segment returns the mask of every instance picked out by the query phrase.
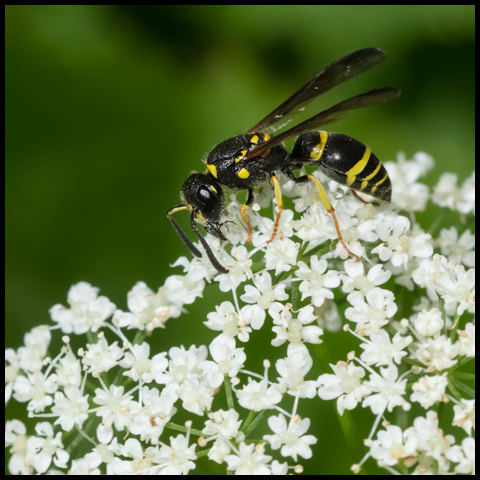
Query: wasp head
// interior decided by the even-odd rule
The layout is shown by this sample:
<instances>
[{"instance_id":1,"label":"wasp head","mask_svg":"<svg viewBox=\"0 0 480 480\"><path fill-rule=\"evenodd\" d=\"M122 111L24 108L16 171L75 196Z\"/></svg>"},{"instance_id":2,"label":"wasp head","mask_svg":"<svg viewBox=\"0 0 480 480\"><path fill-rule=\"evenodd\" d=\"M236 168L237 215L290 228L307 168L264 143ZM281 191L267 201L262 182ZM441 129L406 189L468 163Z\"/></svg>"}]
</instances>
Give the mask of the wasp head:
<instances>
[{"instance_id":1,"label":"wasp head","mask_svg":"<svg viewBox=\"0 0 480 480\"><path fill-rule=\"evenodd\" d=\"M224 209L224 195L222 189L216 180L206 175L198 173L194 173L187 178L183 185L182 190L184 200L187 205L194 212L195 220L204 226L207 232L220 239L226 240L220 229L221 225L220 220L221 215Z\"/></svg>"}]
</instances>

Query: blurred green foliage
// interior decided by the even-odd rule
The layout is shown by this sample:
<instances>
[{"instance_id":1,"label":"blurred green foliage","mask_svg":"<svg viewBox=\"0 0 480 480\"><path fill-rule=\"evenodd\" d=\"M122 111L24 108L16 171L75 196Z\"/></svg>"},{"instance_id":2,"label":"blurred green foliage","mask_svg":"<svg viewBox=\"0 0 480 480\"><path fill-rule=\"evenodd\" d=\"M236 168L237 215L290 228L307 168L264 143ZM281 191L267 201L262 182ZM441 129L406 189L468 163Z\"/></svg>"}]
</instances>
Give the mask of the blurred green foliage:
<instances>
[{"instance_id":1,"label":"blurred green foliage","mask_svg":"<svg viewBox=\"0 0 480 480\"><path fill-rule=\"evenodd\" d=\"M33 326L49 322L48 309L55 303L64 303L69 286L81 280L90 281L121 308L126 309L126 292L140 279L156 290L171 273L181 273L168 267L181 255L190 255L165 217L166 210L177 203L182 183L192 170L203 170L202 159L216 143L249 129L327 63L363 47L380 47L390 57L385 64L325 95L308 108L305 118L348 97L378 87L391 86L401 88L402 96L398 102L352 113L349 119L330 127L364 141L383 161L394 159L400 149L409 157L420 149L434 156L437 166L425 181L432 186L443 171L455 171L463 181L474 168L474 6L113 6L79 5L75 6L6 6L6 346L19 347L23 334ZM328 452L328 460L319 468L319 457L311 461L318 473L348 473L350 464L359 460L358 452L346 453L341 446L345 441L335 423L334 404L312 405L309 415L318 417L320 440L315 452ZM216 293L213 289L186 315L169 324L166 331L155 332L154 352L175 344L208 343L209 337L199 336L205 316L215 302ZM361 437L368 435L370 418L357 426ZM332 354L329 361L340 357L332 344L323 344Z\"/></svg>"}]
</instances>

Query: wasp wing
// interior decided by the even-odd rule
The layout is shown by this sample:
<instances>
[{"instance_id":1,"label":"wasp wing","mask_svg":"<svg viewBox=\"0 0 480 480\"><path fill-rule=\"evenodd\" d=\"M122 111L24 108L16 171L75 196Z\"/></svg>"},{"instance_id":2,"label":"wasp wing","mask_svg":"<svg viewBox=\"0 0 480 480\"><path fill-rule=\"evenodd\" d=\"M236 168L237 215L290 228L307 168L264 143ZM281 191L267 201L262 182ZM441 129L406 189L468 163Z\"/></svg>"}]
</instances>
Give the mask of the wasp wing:
<instances>
[{"instance_id":1,"label":"wasp wing","mask_svg":"<svg viewBox=\"0 0 480 480\"><path fill-rule=\"evenodd\" d=\"M392 88L380 88L356 96L342 102L314 116L309 119L257 146L252 147L247 154L246 161L268 153L271 148L279 144L289 138L300 135L306 132L337 121L347 117L348 111L378 104L397 99L400 95L400 90Z\"/></svg>"},{"instance_id":2,"label":"wasp wing","mask_svg":"<svg viewBox=\"0 0 480 480\"><path fill-rule=\"evenodd\" d=\"M252 133L262 131L269 129L273 132L278 130L288 124L296 114L303 110L313 99L334 87L372 68L381 63L386 59L386 55L382 50L374 48L368 48L356 51L341 58L332 63L319 72L308 82L277 108L253 127L246 133ZM275 125L280 122L279 126Z\"/></svg>"}]
</instances>

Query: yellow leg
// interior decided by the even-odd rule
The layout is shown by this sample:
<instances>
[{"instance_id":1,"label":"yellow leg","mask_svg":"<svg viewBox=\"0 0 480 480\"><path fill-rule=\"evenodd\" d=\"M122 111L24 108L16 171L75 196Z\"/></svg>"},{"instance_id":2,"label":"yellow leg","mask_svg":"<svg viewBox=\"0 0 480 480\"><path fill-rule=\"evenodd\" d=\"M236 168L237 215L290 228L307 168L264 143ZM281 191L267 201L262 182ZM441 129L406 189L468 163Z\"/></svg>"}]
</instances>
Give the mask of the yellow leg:
<instances>
[{"instance_id":1,"label":"yellow leg","mask_svg":"<svg viewBox=\"0 0 480 480\"><path fill-rule=\"evenodd\" d=\"M284 208L282 195L279 182L277 176L272 176L270 182L274 187L275 194L278 211L273 231L272 235L266 243L271 243L275 239L277 232L281 215Z\"/></svg>"},{"instance_id":2,"label":"yellow leg","mask_svg":"<svg viewBox=\"0 0 480 480\"><path fill-rule=\"evenodd\" d=\"M251 207L246 203L241 207L240 212L242 219L246 224L248 229L248 233L247 242L251 244L252 242L253 228L251 224L250 219L246 212Z\"/></svg>"},{"instance_id":3,"label":"yellow leg","mask_svg":"<svg viewBox=\"0 0 480 480\"><path fill-rule=\"evenodd\" d=\"M359 261L359 257L349 250L343 239L339 228L338 221L334 212L334 209L330 203L327 195L322 185L317 178L313 175L309 174L308 179L314 182L320 196L322 203L327 211L333 218L337 234L338 239L349 255L357 261Z\"/></svg>"}]
</instances>

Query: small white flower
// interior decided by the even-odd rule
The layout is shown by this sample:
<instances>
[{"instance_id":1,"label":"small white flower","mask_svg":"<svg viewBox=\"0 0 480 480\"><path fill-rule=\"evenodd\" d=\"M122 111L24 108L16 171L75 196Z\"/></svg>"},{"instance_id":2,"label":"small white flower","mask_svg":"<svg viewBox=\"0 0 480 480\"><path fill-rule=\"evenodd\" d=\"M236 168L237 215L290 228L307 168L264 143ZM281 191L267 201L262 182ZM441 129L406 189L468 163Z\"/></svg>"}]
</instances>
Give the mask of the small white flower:
<instances>
[{"instance_id":1,"label":"small white flower","mask_svg":"<svg viewBox=\"0 0 480 480\"><path fill-rule=\"evenodd\" d=\"M57 376L53 374L47 377L40 372L32 374L27 374L26 377L22 375L18 376L13 385L13 398L19 402L29 402L27 406L27 411L42 412L53 403L52 394L56 392L59 386Z\"/></svg>"},{"instance_id":2,"label":"small white flower","mask_svg":"<svg viewBox=\"0 0 480 480\"><path fill-rule=\"evenodd\" d=\"M385 430L380 430L377 435L377 439L373 441L370 450L372 457L383 462L386 465L392 466L397 465L400 460L416 453L406 449L409 447L404 444L403 433L400 427L393 425L388 425Z\"/></svg>"},{"instance_id":3,"label":"small white flower","mask_svg":"<svg viewBox=\"0 0 480 480\"><path fill-rule=\"evenodd\" d=\"M268 382L265 379L259 382L254 380L249 377L247 386L245 385L240 389L235 391L239 404L245 408L254 411L259 411L272 408L281 401L282 397L277 385L268 386Z\"/></svg>"},{"instance_id":4,"label":"small white flower","mask_svg":"<svg viewBox=\"0 0 480 480\"><path fill-rule=\"evenodd\" d=\"M448 273L438 278L435 282L438 294L442 297L445 302L445 309L448 314L452 315L456 313L461 316L466 310L470 313L474 313L475 309L475 269L473 268L466 270L464 266L459 264L450 269Z\"/></svg>"},{"instance_id":5,"label":"small white flower","mask_svg":"<svg viewBox=\"0 0 480 480\"><path fill-rule=\"evenodd\" d=\"M24 346L19 347L16 353L15 363L18 362L18 367L24 371L33 373L41 371L43 367L43 361L49 348L51 340L51 329L45 325L41 325L36 327L35 327L24 335ZM8 353L8 348L6 354L6 360L8 360Z\"/></svg>"},{"instance_id":6,"label":"small white flower","mask_svg":"<svg viewBox=\"0 0 480 480\"><path fill-rule=\"evenodd\" d=\"M468 475L475 475L475 455L476 451L475 446L475 439L471 437L467 437L462 440L462 446L453 445L446 454L446 457L453 462L457 464L454 469L456 473Z\"/></svg>"},{"instance_id":7,"label":"small white flower","mask_svg":"<svg viewBox=\"0 0 480 480\"><path fill-rule=\"evenodd\" d=\"M158 454L154 456L153 460L160 468L159 473L162 475L186 475L193 469L196 467L194 462L197 458L196 453L195 455L196 444L188 445L189 440L188 435L186 436L181 434L176 437L170 437L170 446L166 445L161 446Z\"/></svg>"},{"instance_id":8,"label":"small white flower","mask_svg":"<svg viewBox=\"0 0 480 480\"><path fill-rule=\"evenodd\" d=\"M347 301L353 306L345 310L345 318L356 323L356 332L362 335L370 335L373 333L378 333L382 327L388 324L389 318L393 317L397 310L393 293L387 290L376 287L368 291L365 298L360 292L354 291L348 295Z\"/></svg>"},{"instance_id":9,"label":"small white flower","mask_svg":"<svg viewBox=\"0 0 480 480\"><path fill-rule=\"evenodd\" d=\"M271 448L275 450L281 448L281 455L285 457L290 455L296 463L298 455L303 458L308 459L312 457L312 453L310 445L317 443L317 439L312 435L305 435L310 426L310 419L306 418L302 419L295 417L289 421L288 426L284 415L280 414L277 416L270 416L268 419L269 428L274 432L274 435L264 435L264 439L270 442Z\"/></svg>"},{"instance_id":10,"label":"small white flower","mask_svg":"<svg viewBox=\"0 0 480 480\"><path fill-rule=\"evenodd\" d=\"M164 286L165 290L163 291L167 298L168 301L178 306L180 306L193 303L197 297L201 297L205 286L205 281L203 280L196 282L191 281L188 276L172 275L166 279Z\"/></svg>"},{"instance_id":11,"label":"small white flower","mask_svg":"<svg viewBox=\"0 0 480 480\"><path fill-rule=\"evenodd\" d=\"M421 287L427 289L427 295L431 301L438 301L438 296L436 290L437 286L436 281L448 272L449 266L447 259L443 256L436 254L431 259L429 258L421 261L417 269L412 272L412 280Z\"/></svg>"},{"instance_id":12,"label":"small white flower","mask_svg":"<svg viewBox=\"0 0 480 480\"><path fill-rule=\"evenodd\" d=\"M383 366L388 365L394 362L400 364L402 358L408 353L404 350L412 341L412 337L403 337L398 331L392 339L385 330L381 329L378 334L372 333L360 346L364 351L361 355L361 359L368 365L372 365Z\"/></svg>"},{"instance_id":13,"label":"small white flower","mask_svg":"<svg viewBox=\"0 0 480 480\"><path fill-rule=\"evenodd\" d=\"M31 436L27 442L27 450L34 456L34 467L37 474L45 473L50 467L52 460L57 468L67 469L66 463L69 459L69 454L63 449L62 438L62 431L55 434L52 425L48 422L39 422L35 427L35 431L38 436Z\"/></svg>"},{"instance_id":14,"label":"small white flower","mask_svg":"<svg viewBox=\"0 0 480 480\"><path fill-rule=\"evenodd\" d=\"M288 341L293 344L297 344L301 342L316 344L322 343L319 337L323 335L323 331L318 325L307 325L316 320L316 316L314 315L312 306L306 306L299 310L294 319L290 308L286 308L283 304L276 302L269 308L269 313L273 320L275 326L271 329L277 336L271 342L273 346L279 346Z\"/></svg>"},{"instance_id":15,"label":"small white flower","mask_svg":"<svg viewBox=\"0 0 480 480\"><path fill-rule=\"evenodd\" d=\"M299 267L295 275L302 281L299 287L299 291L302 292L302 301L307 297L312 297L312 303L318 307L322 305L326 299L334 299L333 293L330 289L338 287L340 283L340 279L336 271L330 270L326 273L328 263L324 258L320 259L314 254L311 258L311 265L309 266L302 261L298 262Z\"/></svg>"},{"instance_id":16,"label":"small white flower","mask_svg":"<svg viewBox=\"0 0 480 480\"><path fill-rule=\"evenodd\" d=\"M88 395L82 396L82 393L78 387L66 387L63 393L59 392L55 395L54 404L52 408L52 413L58 417L54 423L55 425L59 424L64 431L69 431L76 425L81 428L84 422L88 417Z\"/></svg>"},{"instance_id":17,"label":"small white flower","mask_svg":"<svg viewBox=\"0 0 480 480\"><path fill-rule=\"evenodd\" d=\"M297 263L297 257L300 246L299 242L295 242L288 238L281 239L277 233L277 238L272 242L268 244L265 254L266 267L269 271L275 269L275 275L278 275L282 272L289 272Z\"/></svg>"},{"instance_id":18,"label":"small white flower","mask_svg":"<svg viewBox=\"0 0 480 480\"><path fill-rule=\"evenodd\" d=\"M440 235L438 241L442 254L449 258L449 260L455 263L462 263L468 267L475 267L475 235L468 229L464 231L460 238L458 236L458 230L453 226L448 229L444 228L440 231Z\"/></svg>"},{"instance_id":19,"label":"small white flower","mask_svg":"<svg viewBox=\"0 0 480 480\"><path fill-rule=\"evenodd\" d=\"M427 258L433 256L433 247L429 242L431 238L431 234L423 233L414 236L406 234L410 227L410 222L406 217L400 216L396 216L390 226L388 222L377 225L377 231L380 239L384 242L373 249L371 253L377 253L383 262L390 260L393 266L398 267L402 265L406 269L410 257L414 257Z\"/></svg>"},{"instance_id":20,"label":"small white flower","mask_svg":"<svg viewBox=\"0 0 480 480\"><path fill-rule=\"evenodd\" d=\"M419 453L427 454L427 457L431 457L442 463L444 456L449 450L455 439L450 435L444 436L443 431L439 428L437 412L432 411L428 411L425 417L418 417L414 419L413 426L405 430L404 435L406 442L412 450L415 450Z\"/></svg>"},{"instance_id":21,"label":"small white flower","mask_svg":"<svg viewBox=\"0 0 480 480\"><path fill-rule=\"evenodd\" d=\"M336 236L333 226L330 226L331 221L331 217L326 211L322 204L310 204L309 208L302 216L300 220L292 220L292 225L295 230L295 235L304 242L309 242L309 249L313 248L326 241ZM307 204L302 197L302 199L296 199L296 205L298 206L301 202ZM330 234L335 235L330 238Z\"/></svg>"},{"instance_id":22,"label":"small white flower","mask_svg":"<svg viewBox=\"0 0 480 480\"><path fill-rule=\"evenodd\" d=\"M465 180L461 187L457 187L458 175L453 173L443 173L434 189L432 200L437 205L459 211L461 213L466 214L475 212L475 171L471 176Z\"/></svg>"},{"instance_id":23,"label":"small white flower","mask_svg":"<svg viewBox=\"0 0 480 480\"><path fill-rule=\"evenodd\" d=\"M388 172L391 182L395 186L392 191L392 201L397 205L399 209L411 212L420 211L424 210L429 197L429 187L416 181L423 176L434 167L434 161L431 156L423 152L416 152L412 160L406 160L405 156L403 152L398 154L396 162L385 162L384 165Z\"/></svg>"},{"instance_id":24,"label":"small white flower","mask_svg":"<svg viewBox=\"0 0 480 480\"><path fill-rule=\"evenodd\" d=\"M226 411L220 410L208 413L209 420L205 421L205 426L201 432L205 435L215 435L219 434L226 439L234 439L237 435L240 429L242 422L239 418L239 413L232 409Z\"/></svg>"},{"instance_id":25,"label":"small white flower","mask_svg":"<svg viewBox=\"0 0 480 480\"><path fill-rule=\"evenodd\" d=\"M145 386L141 389L142 397L142 403L136 402L130 402L128 415L130 418L128 425L129 432L137 436L143 441L153 444L157 444L159 439L163 432L165 427L177 410L174 406L177 397L171 397L165 388L160 394L158 388L151 388ZM111 441L111 438L103 440L107 443Z\"/></svg>"},{"instance_id":26,"label":"small white flower","mask_svg":"<svg viewBox=\"0 0 480 480\"><path fill-rule=\"evenodd\" d=\"M279 391L288 393L295 396L297 395L301 398L314 398L316 394L317 382L313 381L306 381L305 377L312 367L313 361L306 346L302 343L293 344L289 343L287 350L287 357L276 361L275 367L280 376L277 379L279 386Z\"/></svg>"},{"instance_id":27,"label":"small white flower","mask_svg":"<svg viewBox=\"0 0 480 480\"><path fill-rule=\"evenodd\" d=\"M416 358L423 363L428 366L428 371L433 372L437 370L444 370L450 368L458 362L456 358L459 354L460 347L458 343L452 344L451 339L446 337L444 334L435 338L428 338L424 343L420 343L416 352Z\"/></svg>"},{"instance_id":28,"label":"small white flower","mask_svg":"<svg viewBox=\"0 0 480 480\"><path fill-rule=\"evenodd\" d=\"M452 424L460 427L464 429L470 437L472 428L475 430L475 400L470 400L460 399L461 405L454 405L454 419Z\"/></svg>"},{"instance_id":29,"label":"small white flower","mask_svg":"<svg viewBox=\"0 0 480 480\"><path fill-rule=\"evenodd\" d=\"M132 408L132 404L133 396L124 393L124 387L122 386L110 385L108 391L98 388L95 391L95 396L92 400L96 405L100 405L96 409L96 415L102 419L102 423L111 430L113 424L118 432L124 430L125 426L128 426L131 420L127 414Z\"/></svg>"},{"instance_id":30,"label":"small white flower","mask_svg":"<svg viewBox=\"0 0 480 480\"><path fill-rule=\"evenodd\" d=\"M415 329L423 336L432 337L439 333L445 324L440 311L438 308L433 308L429 310L423 309L420 313L415 316L414 325Z\"/></svg>"},{"instance_id":31,"label":"small white flower","mask_svg":"<svg viewBox=\"0 0 480 480\"><path fill-rule=\"evenodd\" d=\"M198 377L189 377L183 381L178 390L178 394L183 403L182 404L183 408L188 411L202 416L205 412L210 410L213 402L215 391L209 384L209 383Z\"/></svg>"},{"instance_id":32,"label":"small white flower","mask_svg":"<svg viewBox=\"0 0 480 480\"><path fill-rule=\"evenodd\" d=\"M104 336L98 340L97 344L88 344L81 363L89 369L87 371L91 373L96 372L105 372L118 365L118 361L123 357L123 349L118 346L118 342L113 342L110 346Z\"/></svg>"},{"instance_id":33,"label":"small white flower","mask_svg":"<svg viewBox=\"0 0 480 480\"><path fill-rule=\"evenodd\" d=\"M465 330L461 331L458 331L459 335L458 342L460 346L460 354L465 355L469 357L475 357L475 326L472 322L468 322L465 326Z\"/></svg>"},{"instance_id":34,"label":"small white flower","mask_svg":"<svg viewBox=\"0 0 480 480\"><path fill-rule=\"evenodd\" d=\"M234 475L269 475L272 474L268 465L273 457L265 455L265 449L263 444L254 445L253 443L248 445L242 441L238 447L238 453L236 454L229 455L224 459L227 464L227 470L234 471Z\"/></svg>"},{"instance_id":35,"label":"small white flower","mask_svg":"<svg viewBox=\"0 0 480 480\"><path fill-rule=\"evenodd\" d=\"M206 380L212 388L218 388L223 381L224 375L228 375L232 377L236 376L241 368L243 368L246 360L246 356L243 348L237 348L235 342L234 338L221 334L210 343L209 348L213 361L205 360L198 363L198 368L202 370L204 375L206 375Z\"/></svg>"},{"instance_id":36,"label":"small white flower","mask_svg":"<svg viewBox=\"0 0 480 480\"><path fill-rule=\"evenodd\" d=\"M228 267L228 273L217 275L214 280L219 283L219 287L222 292L235 291L240 284L246 281L247 278L251 278L251 268L252 262L248 252L244 246L240 245L232 248L230 257L225 254L225 258L220 256L218 259L222 264Z\"/></svg>"},{"instance_id":37,"label":"small white flower","mask_svg":"<svg viewBox=\"0 0 480 480\"><path fill-rule=\"evenodd\" d=\"M419 402L424 409L428 409L436 402L442 401L445 390L448 383L447 373L442 375L426 376L421 378L412 385L412 390L413 392L410 398L412 402Z\"/></svg>"},{"instance_id":38,"label":"small white flower","mask_svg":"<svg viewBox=\"0 0 480 480\"><path fill-rule=\"evenodd\" d=\"M129 329L134 329L151 331L155 328L165 328L165 322L170 318L177 318L180 316L182 303L175 304L169 301L166 294L167 287L161 287L156 294L143 282L138 282L128 294L127 301L130 312L115 311L114 316L117 320L120 327L126 327Z\"/></svg>"},{"instance_id":39,"label":"small white flower","mask_svg":"<svg viewBox=\"0 0 480 480\"><path fill-rule=\"evenodd\" d=\"M355 289L359 291L365 296L370 289L377 287L387 282L392 275L392 271L385 271L382 264L375 265L369 270L367 275L365 277L363 263L350 259L345 262L344 265L345 271L348 275L340 274L340 277L343 283L342 290L347 293L351 292Z\"/></svg>"},{"instance_id":40,"label":"small white flower","mask_svg":"<svg viewBox=\"0 0 480 480\"><path fill-rule=\"evenodd\" d=\"M337 403L337 410L342 416L345 409L350 410L354 409L364 396L372 392L362 381L365 375L364 369L351 363L343 362L339 362L335 365L330 365L335 374L323 374L317 379L320 386L318 393L319 397L324 400L330 400L334 398L338 398Z\"/></svg>"},{"instance_id":41,"label":"small white flower","mask_svg":"<svg viewBox=\"0 0 480 480\"><path fill-rule=\"evenodd\" d=\"M152 361L149 357L150 353L150 345L144 341L142 344L136 344L131 346L132 352L126 351L123 359L119 363L120 366L126 369L131 368L123 373L126 376L130 377L135 381L139 381L140 377L145 382L150 382L153 380Z\"/></svg>"},{"instance_id":42,"label":"small white flower","mask_svg":"<svg viewBox=\"0 0 480 480\"><path fill-rule=\"evenodd\" d=\"M208 350L206 346L202 345L197 348L194 344L187 350L183 347L172 347L169 351L169 355L170 359L168 365L168 370L164 372L160 371L155 373L155 381L175 389L185 381L192 378L196 379L202 371L198 368L198 364L206 359L208 355Z\"/></svg>"},{"instance_id":43,"label":"small white flower","mask_svg":"<svg viewBox=\"0 0 480 480\"><path fill-rule=\"evenodd\" d=\"M71 287L68 293L67 302L71 308L66 308L59 304L53 306L50 310L51 317L53 321L58 323L63 333L70 334L68 333L82 334L88 331L96 332L103 324L105 320L111 316L115 309L115 305L104 296L98 297L99 289L91 286L88 282L81 282Z\"/></svg>"},{"instance_id":44,"label":"small white flower","mask_svg":"<svg viewBox=\"0 0 480 480\"><path fill-rule=\"evenodd\" d=\"M271 275L267 272L261 274L255 275L253 280L255 286L247 285L245 287L245 293L240 297L242 301L258 305L260 308L267 309L276 301L282 301L288 299L288 294L285 293L285 283L280 283L274 287L272 285L272 280Z\"/></svg>"},{"instance_id":45,"label":"small white flower","mask_svg":"<svg viewBox=\"0 0 480 480\"><path fill-rule=\"evenodd\" d=\"M383 413L387 408L390 413L396 406L404 405L405 401L402 396L406 391L406 380L398 380L398 370L395 364L384 368L380 368L381 375L373 374L369 377L369 380L365 382L365 386L372 392L378 392L370 394L363 402L362 406L371 408L372 412L376 415Z\"/></svg>"}]
</instances>

